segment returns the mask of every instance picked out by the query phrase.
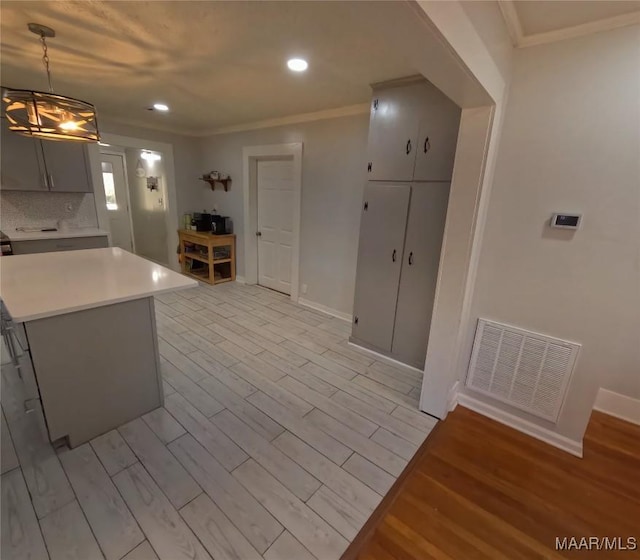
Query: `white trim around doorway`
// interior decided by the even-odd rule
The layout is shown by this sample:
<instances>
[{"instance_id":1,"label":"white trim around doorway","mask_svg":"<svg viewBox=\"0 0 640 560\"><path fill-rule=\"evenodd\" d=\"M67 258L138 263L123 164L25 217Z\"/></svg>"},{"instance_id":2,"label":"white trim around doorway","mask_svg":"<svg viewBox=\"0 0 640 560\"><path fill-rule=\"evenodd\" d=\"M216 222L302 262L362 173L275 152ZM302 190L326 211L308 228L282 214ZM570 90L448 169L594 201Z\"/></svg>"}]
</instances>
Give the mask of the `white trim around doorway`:
<instances>
[{"instance_id":1,"label":"white trim around doorway","mask_svg":"<svg viewBox=\"0 0 640 560\"><path fill-rule=\"evenodd\" d=\"M298 302L299 290L300 227L301 221L302 158L303 143L290 143L243 147L243 172L244 235L245 271L244 281L248 284L258 284L258 244L256 235L257 227L257 162L261 160L287 159L292 157L294 177L293 183L294 201L292 262L291 267L291 292L290 297L293 302Z\"/></svg>"},{"instance_id":2,"label":"white trim around doorway","mask_svg":"<svg viewBox=\"0 0 640 560\"><path fill-rule=\"evenodd\" d=\"M101 133L101 141L112 146L117 146L126 148L143 149L160 152L163 156L166 181L165 220L167 232L168 260L168 265L164 265L176 271L180 270L176 255L176 249L178 245L178 216L173 145L168 143L159 142L108 133ZM100 150L96 149L95 154L97 168L94 172L94 184L100 187L94 187L99 226L109 231L108 219L102 184L102 178L99 158ZM98 174L96 179L96 170Z\"/></svg>"}]
</instances>

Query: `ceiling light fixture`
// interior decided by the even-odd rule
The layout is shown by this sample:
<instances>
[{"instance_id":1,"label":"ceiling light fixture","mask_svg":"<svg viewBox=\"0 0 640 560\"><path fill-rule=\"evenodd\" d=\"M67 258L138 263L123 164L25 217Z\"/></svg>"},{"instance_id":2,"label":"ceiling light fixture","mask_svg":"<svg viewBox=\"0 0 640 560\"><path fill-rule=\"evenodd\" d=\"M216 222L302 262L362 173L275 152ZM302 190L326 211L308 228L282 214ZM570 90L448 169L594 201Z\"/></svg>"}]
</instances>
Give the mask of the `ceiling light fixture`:
<instances>
[{"instance_id":1,"label":"ceiling light fixture","mask_svg":"<svg viewBox=\"0 0 640 560\"><path fill-rule=\"evenodd\" d=\"M56 95L53 91L46 38L55 37L55 30L36 23L29 23L28 27L30 31L40 36L43 52L43 61L48 79L49 92L15 89L3 90L2 97L10 130L26 136L37 137L50 140L89 142L98 142L100 138L97 123L96 109L92 104L66 96Z\"/></svg>"},{"instance_id":2,"label":"ceiling light fixture","mask_svg":"<svg viewBox=\"0 0 640 560\"><path fill-rule=\"evenodd\" d=\"M169 109L168 105L161 103L156 103L153 105L153 109L164 112L169 111Z\"/></svg>"},{"instance_id":3,"label":"ceiling light fixture","mask_svg":"<svg viewBox=\"0 0 640 560\"><path fill-rule=\"evenodd\" d=\"M303 72L308 68L308 64L306 60L299 58L292 58L287 61L287 65L289 69L295 72Z\"/></svg>"},{"instance_id":4,"label":"ceiling light fixture","mask_svg":"<svg viewBox=\"0 0 640 560\"><path fill-rule=\"evenodd\" d=\"M160 154L155 154L157 153L143 151L141 154L142 159L143 159L149 162L159 161L162 159Z\"/></svg>"}]
</instances>

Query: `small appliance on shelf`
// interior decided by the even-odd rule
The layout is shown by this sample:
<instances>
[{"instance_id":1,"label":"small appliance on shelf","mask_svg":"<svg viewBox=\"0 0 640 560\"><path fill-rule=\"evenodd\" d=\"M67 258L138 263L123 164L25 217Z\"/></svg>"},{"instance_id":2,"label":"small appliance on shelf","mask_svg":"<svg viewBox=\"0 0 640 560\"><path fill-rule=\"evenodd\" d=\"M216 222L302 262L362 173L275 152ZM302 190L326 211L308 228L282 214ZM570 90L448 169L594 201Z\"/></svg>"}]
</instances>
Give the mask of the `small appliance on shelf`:
<instances>
[{"instance_id":1,"label":"small appliance on shelf","mask_svg":"<svg viewBox=\"0 0 640 560\"><path fill-rule=\"evenodd\" d=\"M232 233L232 223L230 217L221 216L215 214L211 216L211 230L213 234L220 235L226 235Z\"/></svg>"}]
</instances>

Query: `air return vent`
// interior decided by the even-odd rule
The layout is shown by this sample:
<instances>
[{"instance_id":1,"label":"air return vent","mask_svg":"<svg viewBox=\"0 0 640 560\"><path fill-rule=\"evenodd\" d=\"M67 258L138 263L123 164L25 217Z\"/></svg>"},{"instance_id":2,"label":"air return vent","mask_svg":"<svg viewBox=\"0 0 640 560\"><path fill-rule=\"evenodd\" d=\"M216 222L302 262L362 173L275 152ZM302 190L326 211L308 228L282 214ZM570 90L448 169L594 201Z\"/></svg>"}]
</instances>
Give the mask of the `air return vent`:
<instances>
[{"instance_id":1,"label":"air return vent","mask_svg":"<svg viewBox=\"0 0 640 560\"><path fill-rule=\"evenodd\" d=\"M579 344L557 339L479 318L466 384L469 388L542 418L556 422L564 399L567 386L580 348Z\"/></svg>"}]
</instances>

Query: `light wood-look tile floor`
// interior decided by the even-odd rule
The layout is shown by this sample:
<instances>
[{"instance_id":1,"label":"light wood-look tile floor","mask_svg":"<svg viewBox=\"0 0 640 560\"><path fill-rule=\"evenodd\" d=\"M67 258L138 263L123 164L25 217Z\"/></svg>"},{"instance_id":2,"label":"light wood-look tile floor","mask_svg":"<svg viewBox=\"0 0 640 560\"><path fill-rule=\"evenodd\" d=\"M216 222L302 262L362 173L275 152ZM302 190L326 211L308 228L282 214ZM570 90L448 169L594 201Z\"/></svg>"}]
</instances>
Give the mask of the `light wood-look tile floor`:
<instances>
[{"instance_id":1,"label":"light wood-look tile floor","mask_svg":"<svg viewBox=\"0 0 640 560\"><path fill-rule=\"evenodd\" d=\"M421 374L377 359L347 344L350 325L334 318L291 303L287 296L258 287L227 284L162 295L155 302L165 394L165 406L74 449L54 451L38 430L35 416L21 414L11 391L16 390L15 370L3 365L2 420L1 559L138 560L144 559L287 560L338 560L435 424L435 420L417 411Z\"/></svg>"}]
</instances>

